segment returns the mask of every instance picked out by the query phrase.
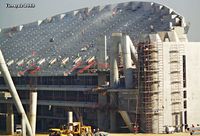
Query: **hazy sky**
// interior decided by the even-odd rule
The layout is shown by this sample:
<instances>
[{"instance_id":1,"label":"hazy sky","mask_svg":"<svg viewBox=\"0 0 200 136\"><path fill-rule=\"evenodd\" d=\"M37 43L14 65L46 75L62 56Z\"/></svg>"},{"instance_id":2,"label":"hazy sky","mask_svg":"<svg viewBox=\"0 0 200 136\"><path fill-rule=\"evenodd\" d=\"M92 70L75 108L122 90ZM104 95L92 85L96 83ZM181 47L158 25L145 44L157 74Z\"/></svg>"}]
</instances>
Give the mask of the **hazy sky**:
<instances>
[{"instance_id":1,"label":"hazy sky","mask_svg":"<svg viewBox=\"0 0 200 136\"><path fill-rule=\"evenodd\" d=\"M76 9L87 7L90 7L100 5L123 2L128 2L132 0L0 0L0 28L4 28L17 25L29 23L40 19L44 19L51 16L69 11ZM190 41L200 41L200 35L199 37L200 27L200 7L199 9L200 4L200 0L155 0L152 2L155 2L163 4L168 6L176 11L185 17L186 22L190 22L191 26L188 35ZM6 8L6 3L10 4L31 3L35 4L35 8L31 9L27 9L23 8L19 9ZM151 0L144 0L147 1L153 1ZM142 0L138 0L136 1L140 1Z\"/></svg>"}]
</instances>

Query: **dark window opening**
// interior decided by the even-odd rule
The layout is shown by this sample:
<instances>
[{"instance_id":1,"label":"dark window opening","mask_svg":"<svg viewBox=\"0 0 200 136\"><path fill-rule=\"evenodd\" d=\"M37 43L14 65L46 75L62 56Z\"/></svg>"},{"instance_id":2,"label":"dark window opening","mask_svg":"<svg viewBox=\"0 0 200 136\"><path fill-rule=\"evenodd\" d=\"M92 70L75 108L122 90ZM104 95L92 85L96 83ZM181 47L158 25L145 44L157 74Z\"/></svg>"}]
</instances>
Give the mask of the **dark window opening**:
<instances>
[{"instance_id":1,"label":"dark window opening","mask_svg":"<svg viewBox=\"0 0 200 136\"><path fill-rule=\"evenodd\" d=\"M183 98L187 98L187 91L183 91Z\"/></svg>"},{"instance_id":2,"label":"dark window opening","mask_svg":"<svg viewBox=\"0 0 200 136\"><path fill-rule=\"evenodd\" d=\"M184 106L183 104L184 108L187 108L187 101L184 101Z\"/></svg>"},{"instance_id":3,"label":"dark window opening","mask_svg":"<svg viewBox=\"0 0 200 136\"><path fill-rule=\"evenodd\" d=\"M186 57L187 56L183 55L183 86L185 89L186 85Z\"/></svg>"},{"instance_id":4,"label":"dark window opening","mask_svg":"<svg viewBox=\"0 0 200 136\"><path fill-rule=\"evenodd\" d=\"M184 111L184 123L187 124L187 111ZM187 127L187 126L186 125L186 127Z\"/></svg>"},{"instance_id":5,"label":"dark window opening","mask_svg":"<svg viewBox=\"0 0 200 136\"><path fill-rule=\"evenodd\" d=\"M175 115L175 124L178 125L178 115Z\"/></svg>"}]
</instances>

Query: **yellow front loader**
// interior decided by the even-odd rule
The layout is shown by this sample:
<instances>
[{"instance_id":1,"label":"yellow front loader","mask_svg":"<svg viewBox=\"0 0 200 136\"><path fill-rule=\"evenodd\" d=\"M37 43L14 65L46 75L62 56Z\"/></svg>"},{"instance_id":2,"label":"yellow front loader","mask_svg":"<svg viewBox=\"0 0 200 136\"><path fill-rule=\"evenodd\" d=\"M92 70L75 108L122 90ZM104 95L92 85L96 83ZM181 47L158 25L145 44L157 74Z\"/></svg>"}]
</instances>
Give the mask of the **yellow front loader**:
<instances>
[{"instance_id":1,"label":"yellow front loader","mask_svg":"<svg viewBox=\"0 0 200 136\"><path fill-rule=\"evenodd\" d=\"M62 129L57 128L53 128L49 129L49 136L73 136L71 135L76 136L93 136L92 130L91 126L85 126L80 124L82 123L78 122L74 122L69 124L65 127L60 128Z\"/></svg>"}]
</instances>

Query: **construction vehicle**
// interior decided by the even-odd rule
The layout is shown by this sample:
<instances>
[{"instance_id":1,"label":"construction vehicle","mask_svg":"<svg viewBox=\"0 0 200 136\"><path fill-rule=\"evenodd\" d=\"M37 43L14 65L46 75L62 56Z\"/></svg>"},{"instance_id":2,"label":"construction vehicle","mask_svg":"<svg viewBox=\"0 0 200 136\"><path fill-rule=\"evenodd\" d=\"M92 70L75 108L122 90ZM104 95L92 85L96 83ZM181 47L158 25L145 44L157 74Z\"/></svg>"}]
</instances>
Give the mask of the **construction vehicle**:
<instances>
[{"instance_id":1,"label":"construction vehicle","mask_svg":"<svg viewBox=\"0 0 200 136\"><path fill-rule=\"evenodd\" d=\"M74 123L70 123L66 126L62 126L59 130L59 128L53 128L49 129L49 136L73 136L71 135L76 136L93 136L93 135L92 131L91 126L80 125L82 124L79 122L72 122Z\"/></svg>"}]
</instances>

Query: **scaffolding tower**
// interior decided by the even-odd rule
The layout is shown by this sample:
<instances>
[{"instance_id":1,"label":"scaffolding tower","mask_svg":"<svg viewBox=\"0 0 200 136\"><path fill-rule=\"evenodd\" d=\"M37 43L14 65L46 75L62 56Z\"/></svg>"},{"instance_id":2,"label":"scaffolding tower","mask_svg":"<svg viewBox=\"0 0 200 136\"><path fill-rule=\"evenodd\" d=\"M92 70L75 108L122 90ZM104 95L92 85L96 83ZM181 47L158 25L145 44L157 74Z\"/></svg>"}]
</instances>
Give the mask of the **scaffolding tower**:
<instances>
[{"instance_id":1,"label":"scaffolding tower","mask_svg":"<svg viewBox=\"0 0 200 136\"><path fill-rule=\"evenodd\" d=\"M139 50L140 80L140 94L141 98L142 98L140 103L142 108L141 109L141 127L142 131L149 133L161 133L163 130L163 103L162 90L163 86L162 83L162 79L163 75L162 74L162 47L161 43L143 43L139 44Z\"/></svg>"}]
</instances>

